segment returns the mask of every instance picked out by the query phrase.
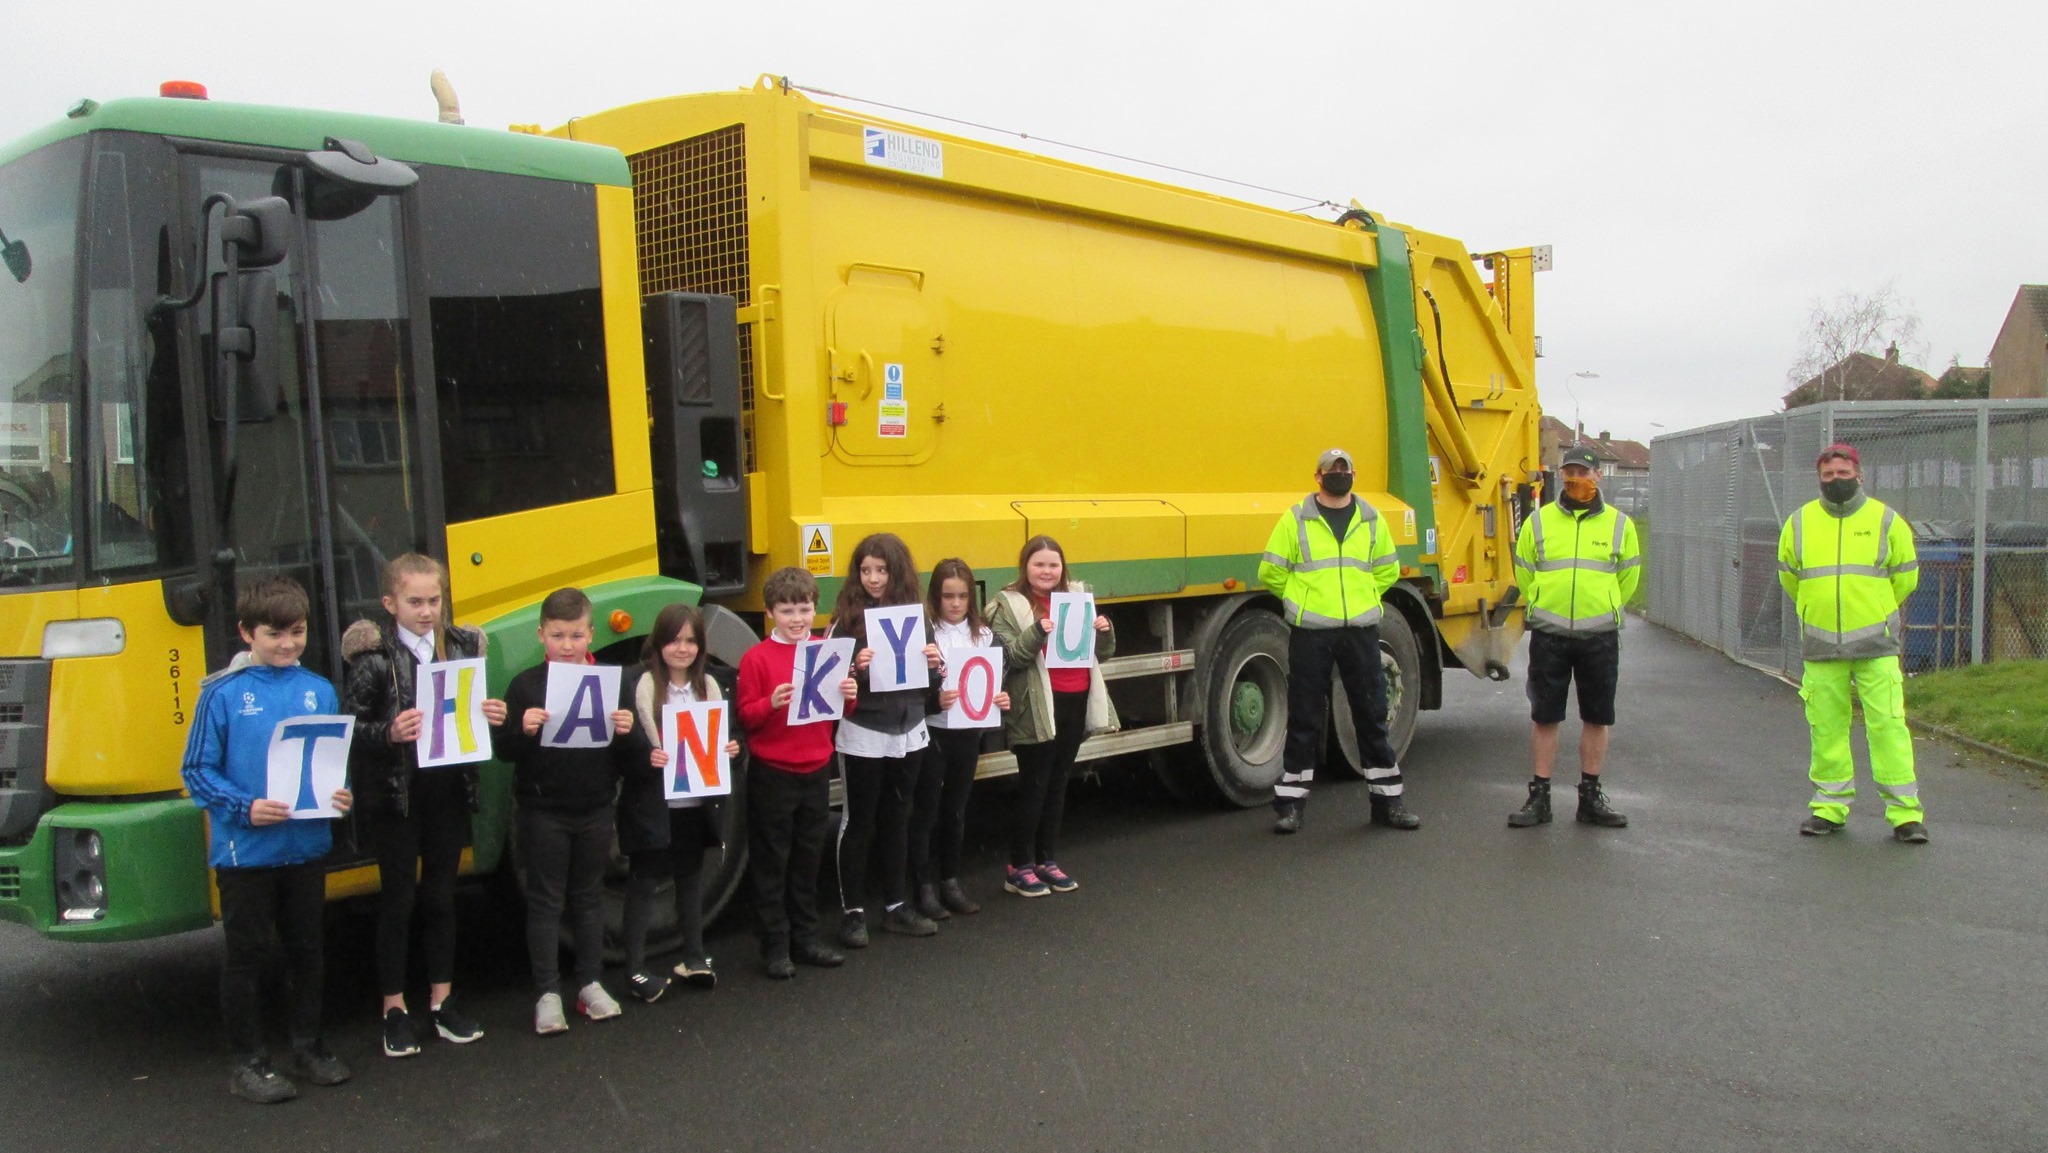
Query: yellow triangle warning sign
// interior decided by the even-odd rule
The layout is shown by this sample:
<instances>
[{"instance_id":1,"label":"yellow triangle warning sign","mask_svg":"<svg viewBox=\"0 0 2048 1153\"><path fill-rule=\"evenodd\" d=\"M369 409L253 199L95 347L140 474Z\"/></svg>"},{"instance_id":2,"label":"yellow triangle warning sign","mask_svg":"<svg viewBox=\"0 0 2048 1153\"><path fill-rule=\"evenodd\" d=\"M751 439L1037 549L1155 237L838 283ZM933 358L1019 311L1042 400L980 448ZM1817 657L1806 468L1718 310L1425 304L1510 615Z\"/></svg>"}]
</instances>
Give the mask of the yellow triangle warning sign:
<instances>
[{"instance_id":1,"label":"yellow triangle warning sign","mask_svg":"<svg viewBox=\"0 0 2048 1153\"><path fill-rule=\"evenodd\" d=\"M831 551L828 543L822 530L813 529L809 541L806 546L806 554L825 554Z\"/></svg>"}]
</instances>

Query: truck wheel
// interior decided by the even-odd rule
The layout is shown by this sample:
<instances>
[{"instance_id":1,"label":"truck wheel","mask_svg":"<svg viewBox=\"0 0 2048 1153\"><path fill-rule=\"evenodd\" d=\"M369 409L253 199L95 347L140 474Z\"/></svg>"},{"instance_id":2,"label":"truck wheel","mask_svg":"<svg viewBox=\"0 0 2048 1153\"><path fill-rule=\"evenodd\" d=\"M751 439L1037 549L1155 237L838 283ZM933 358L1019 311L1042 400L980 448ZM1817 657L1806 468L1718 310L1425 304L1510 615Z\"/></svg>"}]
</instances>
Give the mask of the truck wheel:
<instances>
[{"instance_id":1,"label":"truck wheel","mask_svg":"<svg viewBox=\"0 0 2048 1153\"><path fill-rule=\"evenodd\" d=\"M1398 757L1404 756L1414 733L1421 692L1420 653L1411 627L1403 613L1389 606L1380 625L1380 659L1388 697L1389 741ZM1340 681L1333 677L1329 731L1332 738L1328 764L1362 779L1364 767L1348 697Z\"/></svg>"},{"instance_id":2,"label":"truck wheel","mask_svg":"<svg viewBox=\"0 0 2048 1153\"><path fill-rule=\"evenodd\" d=\"M1287 627L1272 613L1254 609L1241 614L1224 627L1214 647L1203 710L1201 745L1209 771L1207 783L1220 800L1242 808L1271 802L1273 786L1280 776L1287 726Z\"/></svg>"},{"instance_id":3,"label":"truck wheel","mask_svg":"<svg viewBox=\"0 0 2048 1153\"><path fill-rule=\"evenodd\" d=\"M745 808L746 755L744 749L732 766L734 791L722 803L722 848L706 851L700 891L704 922L707 929L731 901L743 880L747 859L747 818ZM615 833L612 864L606 870L603 900L605 961L612 966L625 963L623 912L629 869L628 858L618 850ZM680 949L682 942L670 881L657 886L648 932L646 951L650 958ZM566 925L561 936L565 948L573 946Z\"/></svg>"}]
</instances>

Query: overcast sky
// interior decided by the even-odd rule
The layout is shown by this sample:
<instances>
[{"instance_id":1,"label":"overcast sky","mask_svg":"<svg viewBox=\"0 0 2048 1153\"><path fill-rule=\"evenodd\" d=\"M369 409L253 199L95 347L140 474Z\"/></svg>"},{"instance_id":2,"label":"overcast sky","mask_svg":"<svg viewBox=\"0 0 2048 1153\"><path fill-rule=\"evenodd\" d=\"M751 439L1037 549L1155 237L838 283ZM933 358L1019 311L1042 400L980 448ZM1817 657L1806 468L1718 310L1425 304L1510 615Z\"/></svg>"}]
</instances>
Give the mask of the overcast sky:
<instances>
[{"instance_id":1,"label":"overcast sky","mask_svg":"<svg viewBox=\"0 0 2048 1153\"><path fill-rule=\"evenodd\" d=\"M1570 373L1588 429L1638 437L1774 410L1814 300L1893 282L1922 318L1926 369L1983 363L2019 284L2048 281L2041 53L2048 40L2048 3L1489 3L1297 5L1038 0L1034 5L783 3L353 3L225 8L116 0L87 6L25 0L0 19L0 140L59 117L73 100L152 94L164 78L198 79L221 99L431 118L430 69L449 72L470 124L545 123L655 96L744 86L767 71L813 86L1374 209L1481 249L1552 243L1557 269L1538 278L1539 377L1548 411L1571 421Z\"/></svg>"}]
</instances>

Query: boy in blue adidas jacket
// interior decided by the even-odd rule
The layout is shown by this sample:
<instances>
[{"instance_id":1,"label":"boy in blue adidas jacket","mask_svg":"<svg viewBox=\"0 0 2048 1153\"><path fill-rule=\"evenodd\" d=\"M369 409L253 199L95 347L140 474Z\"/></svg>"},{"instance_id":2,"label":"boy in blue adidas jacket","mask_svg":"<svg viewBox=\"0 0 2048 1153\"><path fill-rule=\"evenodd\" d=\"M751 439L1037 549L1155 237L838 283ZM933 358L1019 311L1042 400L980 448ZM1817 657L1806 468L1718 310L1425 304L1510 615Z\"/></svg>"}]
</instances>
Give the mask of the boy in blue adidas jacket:
<instances>
[{"instance_id":1,"label":"boy in blue adidas jacket","mask_svg":"<svg viewBox=\"0 0 2048 1153\"><path fill-rule=\"evenodd\" d=\"M274 936L282 945L289 984L288 1024L292 1050L285 1069L322 1086L347 1081L350 1071L321 1041L325 858L332 844L328 820L291 820L291 805L265 798L271 735L280 722L299 716L340 713L333 684L296 663L306 647L308 596L295 580L279 576L252 582L237 598L240 635L251 649L203 684L183 764L183 778L193 799L209 813L209 863L215 871L227 952L221 980L222 1014L237 1061L229 1085L231 1093L262 1104L295 1098L297 1087L271 1065L264 1045L260 999L261 968ZM353 799L345 787L332 794L332 807L346 813Z\"/></svg>"}]
</instances>

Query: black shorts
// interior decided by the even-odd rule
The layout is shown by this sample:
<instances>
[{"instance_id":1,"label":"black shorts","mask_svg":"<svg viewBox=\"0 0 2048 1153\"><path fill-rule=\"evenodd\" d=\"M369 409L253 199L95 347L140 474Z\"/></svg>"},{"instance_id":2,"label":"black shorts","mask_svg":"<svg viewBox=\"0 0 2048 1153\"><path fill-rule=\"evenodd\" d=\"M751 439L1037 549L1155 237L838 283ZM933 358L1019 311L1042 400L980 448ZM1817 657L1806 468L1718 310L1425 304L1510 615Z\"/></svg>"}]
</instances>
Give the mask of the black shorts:
<instances>
[{"instance_id":1,"label":"black shorts","mask_svg":"<svg viewBox=\"0 0 2048 1153\"><path fill-rule=\"evenodd\" d=\"M1615 723L1615 702L1618 674L1620 635L1618 631L1567 636L1532 630L1527 680L1527 695L1532 707L1532 721L1546 726L1564 721L1568 692L1576 681L1580 720L1587 724L1610 726Z\"/></svg>"}]
</instances>

